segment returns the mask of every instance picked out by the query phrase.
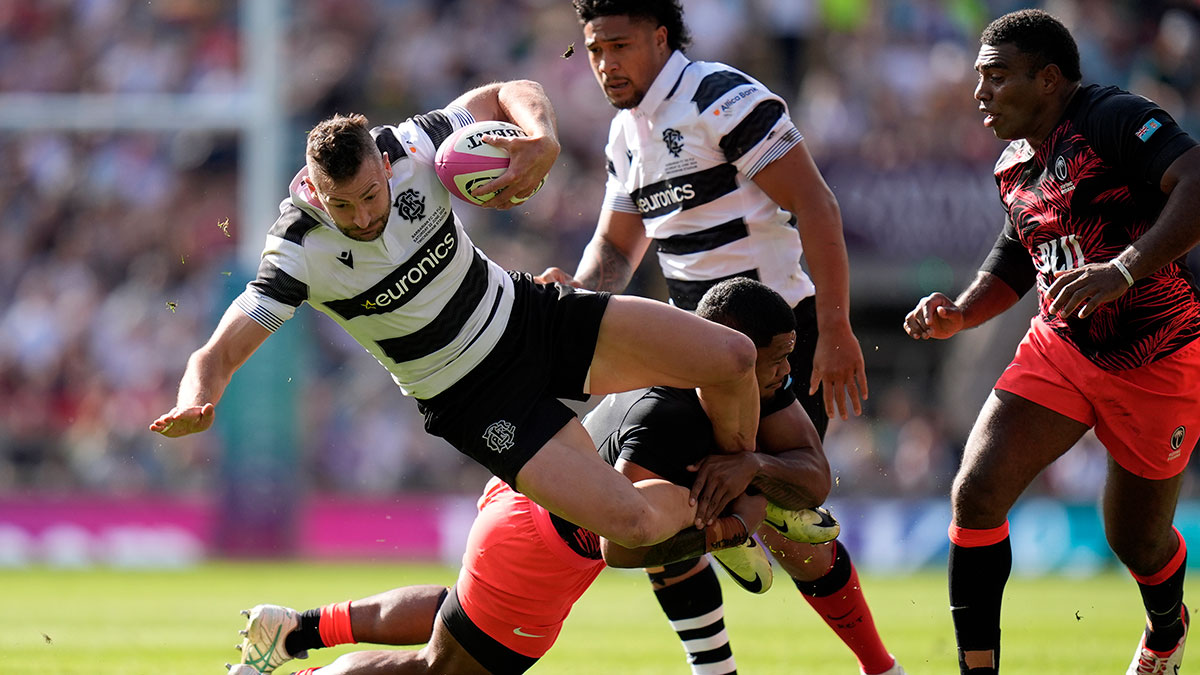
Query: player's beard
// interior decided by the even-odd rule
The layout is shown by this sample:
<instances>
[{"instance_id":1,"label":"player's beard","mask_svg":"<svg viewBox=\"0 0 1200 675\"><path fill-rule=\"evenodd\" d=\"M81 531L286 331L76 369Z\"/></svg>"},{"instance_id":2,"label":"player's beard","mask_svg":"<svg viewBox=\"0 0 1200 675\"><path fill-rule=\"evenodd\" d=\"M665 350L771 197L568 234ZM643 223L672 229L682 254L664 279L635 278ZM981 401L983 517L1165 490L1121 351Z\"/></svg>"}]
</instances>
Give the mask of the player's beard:
<instances>
[{"instance_id":1,"label":"player's beard","mask_svg":"<svg viewBox=\"0 0 1200 675\"><path fill-rule=\"evenodd\" d=\"M339 228L345 236L357 241L373 241L381 237L386 229L387 223L390 216L390 206L392 202L390 183L388 185L388 198L386 203L388 207L380 217L371 221L367 230L374 230L378 225L378 229L372 236L368 237L361 236L362 230L358 229L348 231L343 228Z\"/></svg>"}]
</instances>

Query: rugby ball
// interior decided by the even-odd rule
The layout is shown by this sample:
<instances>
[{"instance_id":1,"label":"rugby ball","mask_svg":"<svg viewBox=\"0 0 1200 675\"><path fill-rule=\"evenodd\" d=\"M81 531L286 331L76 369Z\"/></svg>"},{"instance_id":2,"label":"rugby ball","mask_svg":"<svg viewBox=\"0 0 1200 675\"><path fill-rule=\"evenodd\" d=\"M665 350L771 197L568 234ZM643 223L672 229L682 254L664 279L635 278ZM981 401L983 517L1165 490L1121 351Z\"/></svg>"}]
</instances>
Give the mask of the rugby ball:
<instances>
[{"instance_id":1,"label":"rugby ball","mask_svg":"<svg viewBox=\"0 0 1200 675\"><path fill-rule=\"evenodd\" d=\"M435 156L435 170L440 180L449 192L457 198L475 204L482 204L495 196L495 192L476 197L470 194L471 190L502 175L509 167L509 154L505 149L487 144L480 139L485 135L504 137L523 137L527 135L520 127L504 121L480 121L458 129L440 145ZM513 198L512 203L520 203L526 200ZM544 183L544 177L538 188Z\"/></svg>"}]
</instances>

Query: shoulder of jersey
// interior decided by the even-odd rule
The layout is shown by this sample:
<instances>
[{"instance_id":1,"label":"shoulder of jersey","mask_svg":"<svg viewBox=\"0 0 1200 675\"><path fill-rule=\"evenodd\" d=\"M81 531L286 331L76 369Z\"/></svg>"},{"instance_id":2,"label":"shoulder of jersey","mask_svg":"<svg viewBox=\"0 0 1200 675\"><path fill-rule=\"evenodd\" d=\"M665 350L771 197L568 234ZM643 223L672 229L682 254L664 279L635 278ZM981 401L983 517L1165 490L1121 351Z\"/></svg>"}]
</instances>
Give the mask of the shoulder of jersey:
<instances>
[{"instance_id":1,"label":"shoulder of jersey","mask_svg":"<svg viewBox=\"0 0 1200 675\"><path fill-rule=\"evenodd\" d=\"M1032 147L1023 139L1010 142L997 161L993 171L998 174L1011 168L1014 166L1025 162L1032 158L1034 154Z\"/></svg>"}]
</instances>

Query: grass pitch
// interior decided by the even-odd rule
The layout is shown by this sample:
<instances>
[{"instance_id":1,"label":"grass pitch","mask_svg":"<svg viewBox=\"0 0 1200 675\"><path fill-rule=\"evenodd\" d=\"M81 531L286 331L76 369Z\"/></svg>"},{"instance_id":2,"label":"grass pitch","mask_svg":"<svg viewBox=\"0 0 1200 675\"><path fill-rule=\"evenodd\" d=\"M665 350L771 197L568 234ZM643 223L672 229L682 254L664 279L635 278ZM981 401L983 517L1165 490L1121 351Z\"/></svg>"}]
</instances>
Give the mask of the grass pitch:
<instances>
[{"instance_id":1,"label":"grass pitch","mask_svg":"<svg viewBox=\"0 0 1200 675\"><path fill-rule=\"evenodd\" d=\"M452 583L456 570L437 566L270 563L216 563L179 571L0 569L0 659L4 672L47 675L219 675L225 662L235 660L241 609L260 602L274 602L304 609L335 601L366 596L390 587L421 583ZM1070 675L1125 672L1143 622L1136 586L1126 574L1116 572L1088 579L1015 577L1009 582L1004 611L1003 671L1009 674ZM555 647L531 673L687 675L680 644L653 599L643 574L608 569L577 605ZM741 673L754 674L795 673L853 675L858 672L852 656L784 578L777 576L775 588L761 597L725 584L726 622ZM957 675L944 575L936 572L915 576L867 576L862 580L880 632L911 675ZM351 646L315 652L311 660L286 664L279 673L327 663ZM1189 597L1196 598L1197 589L1189 586Z\"/></svg>"}]
</instances>

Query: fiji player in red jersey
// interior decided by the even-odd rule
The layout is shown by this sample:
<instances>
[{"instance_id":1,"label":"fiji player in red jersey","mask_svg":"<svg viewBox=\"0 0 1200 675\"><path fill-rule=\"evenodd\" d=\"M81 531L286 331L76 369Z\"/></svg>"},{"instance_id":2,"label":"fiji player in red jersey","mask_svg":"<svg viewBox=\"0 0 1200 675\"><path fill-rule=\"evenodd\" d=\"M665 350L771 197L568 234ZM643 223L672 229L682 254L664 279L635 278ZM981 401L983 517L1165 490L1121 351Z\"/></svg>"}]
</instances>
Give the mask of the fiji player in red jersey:
<instances>
[{"instance_id":1,"label":"fiji player in red jersey","mask_svg":"<svg viewBox=\"0 0 1200 675\"><path fill-rule=\"evenodd\" d=\"M915 339L948 338L1004 312L1036 283L1041 309L973 426L952 491L949 570L950 599L961 673L990 674L999 671L1001 599L1012 561L1006 514L1034 477L1093 428L1110 455L1103 495L1103 513L1108 543L1139 584L1148 623L1127 674L1179 672L1189 620L1182 598L1187 546L1172 523L1185 467L1200 434L1200 294L1181 258L1200 240L1200 149L1163 109L1146 99L1112 87L1082 85L1078 50L1068 30L1055 18L1039 10L1023 10L1000 17L984 30L975 67L980 77L974 95L996 137L1011 141L994 170L1008 216L1005 228L972 284L954 300L938 292L924 298L906 318L904 329Z\"/></svg>"}]
</instances>

